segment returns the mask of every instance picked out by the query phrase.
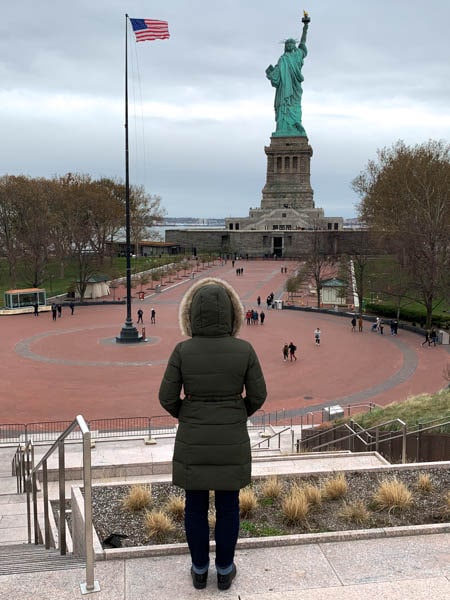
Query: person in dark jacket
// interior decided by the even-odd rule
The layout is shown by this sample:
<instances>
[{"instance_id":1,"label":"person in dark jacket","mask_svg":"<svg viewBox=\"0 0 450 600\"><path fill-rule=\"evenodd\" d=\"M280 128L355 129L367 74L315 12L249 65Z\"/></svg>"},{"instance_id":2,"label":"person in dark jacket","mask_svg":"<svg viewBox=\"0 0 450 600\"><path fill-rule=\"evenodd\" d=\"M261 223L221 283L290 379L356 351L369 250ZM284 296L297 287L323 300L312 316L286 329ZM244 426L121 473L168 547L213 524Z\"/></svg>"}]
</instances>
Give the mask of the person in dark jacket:
<instances>
[{"instance_id":1,"label":"person in dark jacket","mask_svg":"<svg viewBox=\"0 0 450 600\"><path fill-rule=\"evenodd\" d=\"M185 489L185 530L192 561L191 574L194 587L198 589L206 588L209 564L209 526L208 521L209 491L214 490L216 514L215 526L217 585L222 591L229 588L236 574L234 559L235 548L239 532L239 491L251 482L251 452L246 420L263 405L267 394L265 381L257 355L250 343L235 337L242 325L244 314L241 302L235 290L225 281L215 278L205 278L194 284L183 297L179 311L179 319L182 333L190 338L177 344L169 359L159 392L161 406L179 420L173 458L173 484Z\"/></svg>"}]
</instances>

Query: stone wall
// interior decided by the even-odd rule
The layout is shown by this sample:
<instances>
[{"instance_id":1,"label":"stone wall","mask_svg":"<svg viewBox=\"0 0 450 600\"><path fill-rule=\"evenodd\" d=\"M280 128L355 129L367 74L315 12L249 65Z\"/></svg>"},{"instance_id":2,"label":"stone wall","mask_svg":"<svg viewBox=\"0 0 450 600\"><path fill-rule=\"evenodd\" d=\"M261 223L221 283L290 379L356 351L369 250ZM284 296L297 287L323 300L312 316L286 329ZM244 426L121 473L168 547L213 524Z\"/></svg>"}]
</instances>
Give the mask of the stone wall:
<instances>
[{"instance_id":1,"label":"stone wall","mask_svg":"<svg viewBox=\"0 0 450 600\"><path fill-rule=\"evenodd\" d=\"M166 230L166 241L183 247L186 254L192 254L211 253L247 256L256 258L271 257L275 254L281 257L299 257L311 254L313 247L320 247L324 253L334 255L362 253L373 254L390 251L386 241L381 249L375 239L371 240L368 232L359 230L315 231L233 231L224 229L216 230L195 230L183 229L181 230Z\"/></svg>"}]
</instances>

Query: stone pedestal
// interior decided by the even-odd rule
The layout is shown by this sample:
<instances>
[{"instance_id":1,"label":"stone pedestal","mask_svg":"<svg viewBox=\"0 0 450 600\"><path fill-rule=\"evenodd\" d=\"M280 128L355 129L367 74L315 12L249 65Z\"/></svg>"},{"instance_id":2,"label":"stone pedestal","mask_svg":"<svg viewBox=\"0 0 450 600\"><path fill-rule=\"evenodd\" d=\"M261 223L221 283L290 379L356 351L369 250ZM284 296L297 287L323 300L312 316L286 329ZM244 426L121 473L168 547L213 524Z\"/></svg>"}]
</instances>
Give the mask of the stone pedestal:
<instances>
[{"instance_id":1,"label":"stone pedestal","mask_svg":"<svg viewBox=\"0 0 450 600\"><path fill-rule=\"evenodd\" d=\"M264 148L267 156L267 172L266 183L262 191L261 209L268 210L288 208L299 210L305 210L314 209L313 192L310 182L310 162L313 152L308 142L308 138L300 136L284 137L276 137L272 136L270 146Z\"/></svg>"}]
</instances>

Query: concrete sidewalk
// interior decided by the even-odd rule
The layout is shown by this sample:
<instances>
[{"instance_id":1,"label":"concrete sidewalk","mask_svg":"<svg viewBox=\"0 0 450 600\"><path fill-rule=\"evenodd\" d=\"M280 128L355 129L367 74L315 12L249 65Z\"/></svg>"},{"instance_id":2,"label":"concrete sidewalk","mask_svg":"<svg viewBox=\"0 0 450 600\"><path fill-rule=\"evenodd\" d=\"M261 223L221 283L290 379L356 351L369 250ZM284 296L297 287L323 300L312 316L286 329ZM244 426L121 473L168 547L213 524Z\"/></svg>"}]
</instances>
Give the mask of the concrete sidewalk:
<instances>
[{"instance_id":1,"label":"concrete sidewalk","mask_svg":"<svg viewBox=\"0 0 450 600\"><path fill-rule=\"evenodd\" d=\"M353 540L331 543L315 543L298 546L281 546L236 551L237 576L229 592L217 591L215 572L211 568L207 589L198 591L193 588L189 573L190 563L188 555L168 556L98 562L95 568L95 577L101 590L89 596L96 600L140 600L156 598L163 600L201 598L205 600L223 597L245 600L292 600L302 598L310 600L346 600L366 598L384 598L392 600L444 599L450 597L450 534L439 534L364 540ZM85 572L82 568L63 571L0 576L0 600L73 600L81 598L80 583L85 582Z\"/></svg>"}]
</instances>

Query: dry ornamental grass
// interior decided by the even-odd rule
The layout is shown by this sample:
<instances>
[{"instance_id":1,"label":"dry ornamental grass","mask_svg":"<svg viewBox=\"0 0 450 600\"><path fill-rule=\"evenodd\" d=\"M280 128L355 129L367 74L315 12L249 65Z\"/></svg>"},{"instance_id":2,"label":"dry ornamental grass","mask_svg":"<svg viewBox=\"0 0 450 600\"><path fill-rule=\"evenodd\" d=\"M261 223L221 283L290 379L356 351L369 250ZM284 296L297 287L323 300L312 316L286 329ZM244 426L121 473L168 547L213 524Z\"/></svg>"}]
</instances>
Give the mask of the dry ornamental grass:
<instances>
[{"instance_id":1,"label":"dry ornamental grass","mask_svg":"<svg viewBox=\"0 0 450 600\"><path fill-rule=\"evenodd\" d=\"M278 476L275 488L280 487L277 492L268 493L267 487L274 487L274 478L269 482L269 478L254 480L251 487L241 491L241 510L245 505L245 515L241 517L240 538L348 530L413 525L448 522L450 518L450 473L448 469L434 469L423 471L419 469L399 471L395 477L388 477L384 474L373 472L348 472L344 474L304 476ZM101 541L112 533L126 534L129 538L123 540L122 546L136 546L169 543L185 542L183 518L184 510L184 495L181 490L167 483L151 483L151 513L147 504L136 510L125 509L123 504L135 485L95 486L93 490L93 509L94 525ZM209 518L212 540L215 521L214 502L211 498ZM158 521L148 515L154 512L165 514L170 524L166 527L163 517ZM149 518L152 526L147 529Z\"/></svg>"}]
</instances>

